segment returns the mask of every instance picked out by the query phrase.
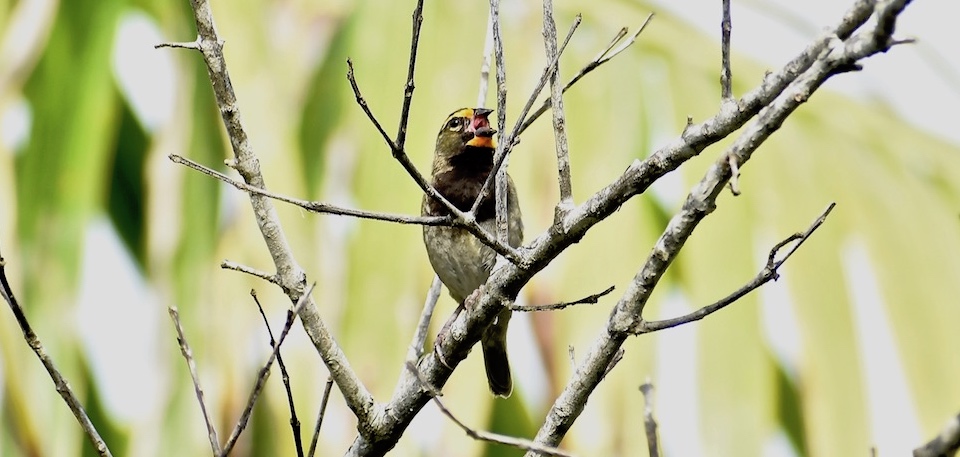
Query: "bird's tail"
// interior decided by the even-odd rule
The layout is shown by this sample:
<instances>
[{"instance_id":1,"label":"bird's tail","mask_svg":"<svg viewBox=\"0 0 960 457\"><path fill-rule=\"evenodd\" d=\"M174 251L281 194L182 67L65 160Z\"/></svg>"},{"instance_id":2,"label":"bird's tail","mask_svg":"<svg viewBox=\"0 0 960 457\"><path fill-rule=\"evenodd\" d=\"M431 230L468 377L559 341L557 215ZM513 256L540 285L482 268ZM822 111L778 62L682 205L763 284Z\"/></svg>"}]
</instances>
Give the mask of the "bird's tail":
<instances>
[{"instance_id":1,"label":"bird's tail","mask_svg":"<svg viewBox=\"0 0 960 457\"><path fill-rule=\"evenodd\" d=\"M512 312L506 308L499 313L496 321L485 331L481 341L486 374L491 392L495 395L502 397L507 397L511 396L513 386L511 372L507 353L506 340L507 328Z\"/></svg>"}]
</instances>

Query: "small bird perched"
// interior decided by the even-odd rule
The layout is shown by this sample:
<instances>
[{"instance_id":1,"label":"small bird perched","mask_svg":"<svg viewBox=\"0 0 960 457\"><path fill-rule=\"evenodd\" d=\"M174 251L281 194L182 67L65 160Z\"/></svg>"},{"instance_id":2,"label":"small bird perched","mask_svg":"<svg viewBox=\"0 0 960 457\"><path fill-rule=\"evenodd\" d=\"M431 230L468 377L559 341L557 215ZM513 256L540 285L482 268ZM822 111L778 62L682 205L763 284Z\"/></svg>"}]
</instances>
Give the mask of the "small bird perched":
<instances>
[{"instance_id":1,"label":"small bird perched","mask_svg":"<svg viewBox=\"0 0 960 457\"><path fill-rule=\"evenodd\" d=\"M461 211L469 211L492 170L496 144L493 138L496 131L490 127L488 117L492 110L483 108L464 108L456 111L447 118L438 135L432 169L432 184L440 194ZM496 262L496 253L465 229L456 227L423 226L424 242L431 265L454 299L463 307L467 298L478 288L486 282ZM507 398L512 392L512 379L506 349L506 333L512 311L504 307L493 324L485 330L481 338L486 373L491 393ZM518 247L522 240L522 222L514 184L508 176L507 204L508 212L508 245ZM495 194L491 191L477 209L476 220L488 232L495 235ZM422 216L444 216L450 214L442 203L425 194L422 203Z\"/></svg>"}]
</instances>

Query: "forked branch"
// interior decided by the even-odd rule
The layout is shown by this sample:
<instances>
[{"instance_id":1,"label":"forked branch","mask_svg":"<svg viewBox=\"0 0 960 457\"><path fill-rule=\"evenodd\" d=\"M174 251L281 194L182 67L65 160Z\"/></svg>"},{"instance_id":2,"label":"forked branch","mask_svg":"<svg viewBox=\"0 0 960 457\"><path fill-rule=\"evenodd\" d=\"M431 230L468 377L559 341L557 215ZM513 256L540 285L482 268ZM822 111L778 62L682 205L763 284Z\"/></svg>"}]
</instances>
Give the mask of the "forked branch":
<instances>
[{"instance_id":1,"label":"forked branch","mask_svg":"<svg viewBox=\"0 0 960 457\"><path fill-rule=\"evenodd\" d=\"M675 318L655 321L646 321L641 319L633 333L638 334L649 333L681 325L699 320L731 304L770 281L778 279L779 275L779 269L824 222L836 204L831 202L821 215L803 232L795 233L778 243L770 250L767 262L762 270L752 279L734 292L720 300L686 315ZM777 257L781 249L789 245L788 249L781 257Z\"/></svg>"},{"instance_id":2,"label":"forked branch","mask_svg":"<svg viewBox=\"0 0 960 457\"><path fill-rule=\"evenodd\" d=\"M306 275L294 256L271 200L265 196L249 189L267 189L260 168L259 160L254 153L242 121L239 108L222 50L224 42L219 36L215 25L209 0L190 0L197 29L196 47L188 47L200 52L205 63L217 105L233 151L232 167L241 175L248 191L256 222L277 270L276 281L292 303L299 303L306 288ZM300 309L301 321L311 341L325 363L343 395L349 408L354 412L361 424L372 421L375 404L372 396L353 371L345 355L322 320L313 298L307 297Z\"/></svg>"}]
</instances>

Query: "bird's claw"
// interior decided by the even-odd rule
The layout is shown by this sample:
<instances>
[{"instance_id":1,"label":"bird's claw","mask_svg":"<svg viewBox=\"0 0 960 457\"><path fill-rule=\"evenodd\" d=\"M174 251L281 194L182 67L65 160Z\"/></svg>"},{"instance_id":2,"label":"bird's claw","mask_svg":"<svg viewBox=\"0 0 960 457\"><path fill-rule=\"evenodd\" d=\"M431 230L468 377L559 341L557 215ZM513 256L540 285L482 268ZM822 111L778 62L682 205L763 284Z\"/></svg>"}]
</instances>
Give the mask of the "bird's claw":
<instances>
[{"instance_id":1,"label":"bird's claw","mask_svg":"<svg viewBox=\"0 0 960 457\"><path fill-rule=\"evenodd\" d=\"M440 340L438 339L434 341L434 352L438 361L445 367L453 372L453 367L449 365L443 356L441 350L440 344Z\"/></svg>"},{"instance_id":2,"label":"bird's claw","mask_svg":"<svg viewBox=\"0 0 960 457\"><path fill-rule=\"evenodd\" d=\"M486 285L480 285L477 289L472 292L464 301L464 307L468 310L472 310L476 307L476 303L482 295Z\"/></svg>"}]
</instances>

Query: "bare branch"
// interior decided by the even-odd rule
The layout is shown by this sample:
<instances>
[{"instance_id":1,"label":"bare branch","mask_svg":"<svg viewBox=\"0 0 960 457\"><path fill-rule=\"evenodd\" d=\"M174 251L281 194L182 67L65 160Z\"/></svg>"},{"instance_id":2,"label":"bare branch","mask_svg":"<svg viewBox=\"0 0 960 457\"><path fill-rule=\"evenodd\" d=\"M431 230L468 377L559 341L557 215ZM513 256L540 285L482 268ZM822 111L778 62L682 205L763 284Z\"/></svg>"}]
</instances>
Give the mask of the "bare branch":
<instances>
[{"instance_id":1,"label":"bare branch","mask_svg":"<svg viewBox=\"0 0 960 457\"><path fill-rule=\"evenodd\" d=\"M688 196L680 212L673 217L640 271L614 309L608 322L607 331L598 338L552 407L536 438L537 443L552 445L557 444L582 411L587 399L602 379L600 375L642 318L643 309L653 289L693 231L706 216L715 209L717 196L729 180L730 172L727 153L736 155L738 166L742 166L768 137L780 127L786 118L830 77L846 71L859 60L890 49L894 22L909 0L893 0L881 3L858 2L835 30L815 42L775 76L768 76L761 87L741 98L736 110L722 109L715 119L726 118L729 122L702 130L707 125L687 127L677 144L669 145L648 158L631 166L650 171L663 167L665 163L700 151L691 140L695 136L704 135L701 139L711 144L715 134L737 124L740 116L755 109L759 114L734 143L710 168L704 177ZM589 222L582 219L581 207L592 207L591 199L570 213L561 227L553 227L553 231L581 232L576 225ZM557 250L557 237L547 235L536 239L528 248L534 268L540 264L540 241L549 243L550 252ZM646 188L646 180L652 178L648 173L639 173L639 183L618 180L596 195L610 196L607 191L621 186ZM672 158L664 157L662 153L682 145L685 149L678 150ZM604 204L602 213L619 208L606 206L615 198L596 202ZM864 25L871 15L875 15L877 22ZM629 169L622 178L634 174Z\"/></svg>"},{"instance_id":2,"label":"bare branch","mask_svg":"<svg viewBox=\"0 0 960 457\"><path fill-rule=\"evenodd\" d=\"M730 0L722 0L721 44L721 55L722 64L720 80L721 84L721 97L723 102L733 101L732 90L732 77L730 59L730 44L732 27L730 9Z\"/></svg>"},{"instance_id":3,"label":"bare branch","mask_svg":"<svg viewBox=\"0 0 960 457\"><path fill-rule=\"evenodd\" d=\"M177 334L177 339L182 355L186 361L191 378L194 386L195 392L207 429L209 442L214 456L219 456L221 452L218 435L209 412L201 385L198 377L196 364L190 347L186 339L179 316L179 313L176 306L169 306L168 312L174 324Z\"/></svg>"},{"instance_id":4,"label":"bare branch","mask_svg":"<svg viewBox=\"0 0 960 457\"><path fill-rule=\"evenodd\" d=\"M280 349L294 323L296 317L306 303L310 301L310 297L316 284L312 283L308 288L301 296L296 305L291 308L288 314L285 324L267 361L259 371L255 384L248 398L248 401L238 421L224 446L220 456L224 457L228 456L248 423L250 416L262 389L268 376L274 360L278 358Z\"/></svg>"},{"instance_id":5,"label":"bare branch","mask_svg":"<svg viewBox=\"0 0 960 457\"><path fill-rule=\"evenodd\" d=\"M878 32L837 52L836 39L846 40L873 11L874 2L862 0L833 32L827 32L779 73L767 77L762 85L739 100L738 110L725 110L702 124L692 125L675 141L644 161L635 161L621 177L576 207L523 250L529 269L508 265L495 272L471 313L462 313L441 337L437 355L442 349L454 366L465 356L466 349L478 340L484 325L492 321L497 311L536 272L572 243L578 241L594 224L608 216L627 200L642 192L655 180L738 128L766 107L760 123L771 131L776 130L785 116L781 116L785 99L792 98L802 104L826 77L852 67L857 59L888 48L895 17L907 2L896 0L877 5ZM361 435L351 448L351 455L383 453L391 448L413 415L430 399L409 384L402 384L385 407L376 407L376 412L391 411L379 416L375 425L368 418L375 407L369 394L361 399L370 402L356 401L357 385L351 385L349 376L335 376L350 406L361 419ZM620 352L620 345L629 334L630 322L611 321L610 330L600 337L577 370L584 400ZM579 393L569 394L566 388L541 432L545 441L558 440L580 412ZM237 167L250 185L264 187L247 179L252 176L260 178L258 169L242 159L246 138L234 138L230 120L239 121L234 104L220 104L237 155ZM435 353L421 359L420 372L435 385L442 385L450 375L450 366L439 363ZM301 289L304 278L297 264L284 263L282 267L271 245L286 290L293 296ZM634 284L617 307L639 318L646 292ZM318 333L310 333L328 365L334 373L338 367L334 356L342 356L331 338L326 344L313 337ZM737 167L749 159L749 153L767 137L763 135L752 136L753 143L743 145L744 155L737 154ZM201 49L206 57L208 48L219 54L220 41L202 41ZM630 43L616 48L616 42L597 60L603 63ZM205 31L198 11L198 29L201 35L215 36L211 20ZM728 166L712 175L722 186L728 181ZM553 413L560 401L574 400L561 405L569 415L558 419ZM711 211L716 196L707 192L702 211ZM219 100L219 83L213 63L207 61ZM679 221L692 229L705 214L693 213L692 221ZM504 148L513 147L516 134L502 142ZM687 235L681 229L672 240L681 242ZM297 272L301 288L286 275ZM276 220L258 212L258 219L274 223ZM272 235L260 225L266 239ZM669 266L669 256L661 266Z\"/></svg>"},{"instance_id":6,"label":"bare branch","mask_svg":"<svg viewBox=\"0 0 960 457\"><path fill-rule=\"evenodd\" d=\"M174 48L196 50L200 51L200 46L199 41L192 41L190 42L170 42L160 43L154 46L155 49L166 48Z\"/></svg>"},{"instance_id":7,"label":"bare branch","mask_svg":"<svg viewBox=\"0 0 960 457\"><path fill-rule=\"evenodd\" d=\"M423 19L423 0L418 0L416 7L412 15L412 22L411 45L408 67L407 81L405 85L403 101L399 123L396 144L396 150L404 150L407 132L410 108L415 87L414 82L415 66L421 27Z\"/></svg>"},{"instance_id":8,"label":"bare branch","mask_svg":"<svg viewBox=\"0 0 960 457\"><path fill-rule=\"evenodd\" d=\"M560 457L573 457L573 455L555 447L543 446L529 440L480 430L473 429L457 418L444 404L440 399L442 393L426 379L414 364L407 362L406 368L416 375L425 390L431 394L433 402L437 405L441 412L470 437L476 440L506 445L529 451L535 451L543 454Z\"/></svg>"},{"instance_id":9,"label":"bare branch","mask_svg":"<svg viewBox=\"0 0 960 457\"><path fill-rule=\"evenodd\" d=\"M217 104L234 154L233 165L246 184L254 188L266 189L258 158L254 154L243 125L238 104L222 50L223 42L216 31L209 0L191 0L198 35L197 42L208 72ZM324 323L313 300L309 298L300 309L300 317L305 330L333 377L344 397L348 406L356 415L361 424L370 421L375 409L375 404L372 396L353 371L341 349ZM272 203L267 197L250 192L250 199L256 222L275 265L280 286L291 302L300 303L306 284L306 274L295 259Z\"/></svg>"},{"instance_id":10,"label":"bare branch","mask_svg":"<svg viewBox=\"0 0 960 457\"><path fill-rule=\"evenodd\" d=\"M554 304L527 306L521 306L512 304L508 306L512 311L526 312L533 312L559 310L571 306L582 304L594 304L598 303L600 298L612 292L615 288L615 286L610 286L610 287L601 292L570 302L563 302Z\"/></svg>"},{"instance_id":11,"label":"bare branch","mask_svg":"<svg viewBox=\"0 0 960 457\"><path fill-rule=\"evenodd\" d=\"M556 219L561 220L573 205L569 152L566 133L566 121L563 107L562 90L560 86L559 63L557 47L556 26L553 15L553 7L552 0L543 0L543 34L547 60L554 62L555 67L550 70L551 75L549 79L551 90L550 98L553 109L553 127L557 160L559 192L560 198L556 209L557 213Z\"/></svg>"},{"instance_id":12,"label":"bare branch","mask_svg":"<svg viewBox=\"0 0 960 457\"><path fill-rule=\"evenodd\" d=\"M528 263L518 252L482 228L473 216L474 211L469 214L462 212L439 193L420 173L403 150L398 148L397 144L390 139L367 107L354 76L352 62L348 61L348 71L347 76L359 104L364 111L380 132L391 148L394 156L427 195L441 203L453 217L452 225L461 226L467 230L498 253L517 265L524 266ZM448 225L452 222L447 223L438 225Z\"/></svg>"},{"instance_id":13,"label":"bare branch","mask_svg":"<svg viewBox=\"0 0 960 457\"><path fill-rule=\"evenodd\" d=\"M645 404L644 409L644 428L647 440L649 457L658 457L661 455L657 430L657 424L653 412L654 409L653 404L653 392L654 388L649 379L639 387L642 392Z\"/></svg>"},{"instance_id":14,"label":"bare branch","mask_svg":"<svg viewBox=\"0 0 960 457\"><path fill-rule=\"evenodd\" d=\"M240 190L254 195L261 196L291 204L315 213L337 215L405 224L430 225L454 225L448 217L425 217L390 214L345 208L321 202L303 200L274 193L233 179L217 171L181 156L173 154L168 157L172 161L215 178Z\"/></svg>"},{"instance_id":15,"label":"bare branch","mask_svg":"<svg viewBox=\"0 0 960 457\"><path fill-rule=\"evenodd\" d=\"M459 314L438 336L434 351L424 356L418 363L420 371L435 385L443 385L457 365L506 303L539 271L568 247L579 240L597 223L612 214L631 198L645 191L655 181L698 154L705 148L740 128L763 109L762 125L777 127L782 120L781 104L786 100L805 101L822 80L834 73L844 64L879 52L888 46L873 26L855 39L859 46L852 46L849 52L823 52L837 47L836 38L847 39L872 15L874 4L868 0L860 0L833 30L828 30L782 69L769 75L762 84L739 99L737 110L722 110L713 117L699 124L690 124L679 138L661 148L645 160L637 160L619 177L576 207L564 218L539 235L522 249L529 262L528 269L509 264L494 271L471 312ZM538 435L538 443L556 444L579 414L586 400L630 334L631 322L617 322L601 335L584 357L570 382L554 405ZM383 408L394 413L382 416L374 431L360 433L346 455L382 455L393 447L413 416L430 400L413 374L400 381L391 399ZM618 308L639 299L642 291L632 284ZM899 14L895 9L904 5L903 1L883 4L882 14Z\"/></svg>"},{"instance_id":16,"label":"bare branch","mask_svg":"<svg viewBox=\"0 0 960 457\"><path fill-rule=\"evenodd\" d=\"M950 418L941 431L937 436L923 446L914 450L913 457L940 457L956 455L957 451L960 450L960 413L956 416Z\"/></svg>"},{"instance_id":17,"label":"bare branch","mask_svg":"<svg viewBox=\"0 0 960 457\"><path fill-rule=\"evenodd\" d=\"M778 278L778 271L785 261L825 222L826 218L835 207L835 203L830 203L820 216L809 226L805 232L793 234L773 247L769 254L767 263L764 267L754 278L731 294L712 304L680 317L657 321L646 321L641 319L634 333L639 334L648 333L674 327L699 320L731 304L770 281ZM790 248L780 259L776 258L780 250L789 244Z\"/></svg>"},{"instance_id":18,"label":"bare branch","mask_svg":"<svg viewBox=\"0 0 960 457\"><path fill-rule=\"evenodd\" d=\"M349 57L346 61L348 69L347 72L347 78L353 90L356 101L368 118L373 124L389 147L394 155L397 155L399 148L397 144L387 133L373 114L368 104L362 95L355 77L354 67L352 61ZM419 173L411 163L412 171L408 170L419 184L423 181L422 187L426 184L426 180ZM417 179L418 175L420 179Z\"/></svg>"},{"instance_id":19,"label":"bare branch","mask_svg":"<svg viewBox=\"0 0 960 457\"><path fill-rule=\"evenodd\" d=\"M112 456L110 450L89 418L80 401L76 396L68 383L47 353L39 338L33 330L8 281L5 271L6 262L0 252L0 294L8 304L23 334L25 341L39 359L53 382L58 392L73 414L87 438L100 456Z\"/></svg>"},{"instance_id":20,"label":"bare branch","mask_svg":"<svg viewBox=\"0 0 960 457\"><path fill-rule=\"evenodd\" d=\"M543 70L540 78L517 120L513 131L508 133L504 131L505 125L498 125L500 136L497 151L494 158L493 170L498 173L513 147L517 142L526 118L533 104L557 67L557 63L573 34L582 21L582 17L577 15L555 57ZM491 173L481 190L471 209L471 213L476 213L480 203L486 198L494 182L496 173ZM498 116L498 120L504 118ZM502 120L501 124L506 123Z\"/></svg>"},{"instance_id":21,"label":"bare branch","mask_svg":"<svg viewBox=\"0 0 960 457\"><path fill-rule=\"evenodd\" d=\"M301 425L296 414L295 405L288 372L278 349L277 352L277 363L281 371L282 382L285 390L291 415L290 419L290 423L292 430L292 435L298 457L304 457L304 454L300 430ZM250 293L260 313L269 336L269 341L271 348L278 345L274 338L273 333L266 315L254 289L251 289ZM291 318L294 313L290 313Z\"/></svg>"},{"instance_id":22,"label":"bare branch","mask_svg":"<svg viewBox=\"0 0 960 457\"><path fill-rule=\"evenodd\" d=\"M427 295L424 305L414 336L408 349L407 358L407 362L415 362L424 354L424 346L434 310L440 296L442 283L438 276L434 275L432 283Z\"/></svg>"},{"instance_id":23,"label":"bare branch","mask_svg":"<svg viewBox=\"0 0 960 457\"><path fill-rule=\"evenodd\" d=\"M510 148L513 138L504 134L506 127L507 87L503 46L499 16L499 0L490 0L490 11L489 15L494 45L494 60L496 65L497 109L498 130L500 134L500 140L494 155L494 165L484 185L481 189L471 209L471 214L476 214L481 201L485 200L490 180L495 179L495 223L497 240L506 244L509 239L509 227L507 201L508 186L507 163Z\"/></svg>"},{"instance_id":24,"label":"bare branch","mask_svg":"<svg viewBox=\"0 0 960 457\"><path fill-rule=\"evenodd\" d=\"M319 410L317 419L308 453L308 457L314 457L319 438L319 434L324 417L333 384L333 378L328 376L324 389Z\"/></svg>"},{"instance_id":25,"label":"bare branch","mask_svg":"<svg viewBox=\"0 0 960 457\"><path fill-rule=\"evenodd\" d=\"M626 28L622 28L606 48L599 53L593 60L585 65L569 82L565 84L561 92L564 93L585 76L623 51L635 42L639 35L646 27L652 19L655 14L651 13L629 39L618 47L617 44L621 42L628 32ZM523 132L547 110L552 106L552 98L548 98L543 103L535 112L525 119L523 119L522 123L516 130L515 136L519 136Z\"/></svg>"},{"instance_id":26,"label":"bare branch","mask_svg":"<svg viewBox=\"0 0 960 457\"><path fill-rule=\"evenodd\" d=\"M361 92L355 77L354 67L351 60L347 59L348 70L347 77L353 91L358 104L376 128L390 148L393 156L421 188L426 194L440 202L452 213L457 208L444 198L423 176L409 158L399 143L392 140L383 128L370 109ZM411 76L415 56L411 56L410 60ZM404 124L401 129L405 132L406 128ZM414 44L412 49L416 49L416 44ZM411 88L413 83L409 82ZM423 6L418 3L418 7Z\"/></svg>"},{"instance_id":27,"label":"bare branch","mask_svg":"<svg viewBox=\"0 0 960 457\"><path fill-rule=\"evenodd\" d=\"M479 87L476 107L485 107L489 86L489 80L492 52L493 54L493 44L492 16L488 15L488 21L486 30L486 34L481 62Z\"/></svg>"},{"instance_id":28,"label":"bare branch","mask_svg":"<svg viewBox=\"0 0 960 457\"><path fill-rule=\"evenodd\" d=\"M221 268L224 269L236 271L248 274L259 278L274 284L279 285L276 275L271 275L265 272L234 262L227 260L221 261Z\"/></svg>"}]
</instances>

